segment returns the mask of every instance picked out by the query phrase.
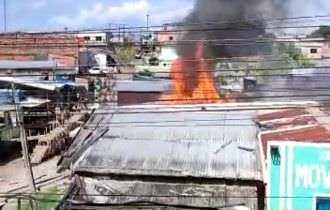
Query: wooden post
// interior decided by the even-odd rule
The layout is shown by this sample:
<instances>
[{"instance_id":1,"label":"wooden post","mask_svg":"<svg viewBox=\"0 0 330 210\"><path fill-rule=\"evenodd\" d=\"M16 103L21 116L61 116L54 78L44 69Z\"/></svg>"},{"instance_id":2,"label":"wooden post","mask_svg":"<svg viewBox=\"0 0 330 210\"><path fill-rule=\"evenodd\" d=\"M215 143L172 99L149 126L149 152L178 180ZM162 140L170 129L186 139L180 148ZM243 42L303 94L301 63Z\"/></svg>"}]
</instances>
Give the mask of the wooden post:
<instances>
[{"instance_id":1,"label":"wooden post","mask_svg":"<svg viewBox=\"0 0 330 210\"><path fill-rule=\"evenodd\" d=\"M23 157L24 162L25 160L25 165L27 169L27 174L29 179L29 183L31 190L35 195L36 193L36 189L33 172L30 160L30 158L28 150L28 145L25 130L23 125L24 113L20 106L17 103L15 95L15 87L14 83L11 84L12 88L13 101L15 108L17 125L19 126L20 140L22 149ZM31 208L33 210L37 210L37 205L33 205L34 202L30 199L30 203L32 203Z\"/></svg>"}]
</instances>

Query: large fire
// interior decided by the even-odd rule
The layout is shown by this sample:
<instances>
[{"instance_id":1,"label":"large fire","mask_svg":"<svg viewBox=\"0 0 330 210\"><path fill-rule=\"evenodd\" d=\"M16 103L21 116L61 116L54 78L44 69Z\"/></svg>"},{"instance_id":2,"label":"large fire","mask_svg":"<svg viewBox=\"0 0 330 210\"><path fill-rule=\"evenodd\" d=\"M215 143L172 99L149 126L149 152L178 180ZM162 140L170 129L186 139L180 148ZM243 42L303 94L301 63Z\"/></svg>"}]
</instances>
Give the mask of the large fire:
<instances>
[{"instance_id":1,"label":"large fire","mask_svg":"<svg viewBox=\"0 0 330 210\"><path fill-rule=\"evenodd\" d=\"M170 76L173 82L173 89L171 93L162 97L162 100L170 103L179 104L186 104L209 103L218 103L223 101L220 97L217 90L215 83L213 79L212 72L209 65L203 60L204 50L204 46L203 42L198 42L194 60L184 60L182 57L173 62L170 72Z\"/></svg>"}]
</instances>

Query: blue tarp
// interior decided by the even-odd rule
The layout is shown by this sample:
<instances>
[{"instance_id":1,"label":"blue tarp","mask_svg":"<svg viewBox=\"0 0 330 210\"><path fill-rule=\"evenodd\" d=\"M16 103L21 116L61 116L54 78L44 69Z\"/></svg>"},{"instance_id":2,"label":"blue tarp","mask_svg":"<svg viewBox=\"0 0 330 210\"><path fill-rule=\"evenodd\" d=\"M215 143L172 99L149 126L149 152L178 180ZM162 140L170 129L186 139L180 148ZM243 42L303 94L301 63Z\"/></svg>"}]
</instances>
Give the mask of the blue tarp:
<instances>
[{"instance_id":1,"label":"blue tarp","mask_svg":"<svg viewBox=\"0 0 330 210\"><path fill-rule=\"evenodd\" d=\"M14 95L16 99L16 101L20 101L24 96L22 92L23 91L17 90L14 91L14 92L10 89L0 89L0 104L12 104L14 102L13 97Z\"/></svg>"}]
</instances>

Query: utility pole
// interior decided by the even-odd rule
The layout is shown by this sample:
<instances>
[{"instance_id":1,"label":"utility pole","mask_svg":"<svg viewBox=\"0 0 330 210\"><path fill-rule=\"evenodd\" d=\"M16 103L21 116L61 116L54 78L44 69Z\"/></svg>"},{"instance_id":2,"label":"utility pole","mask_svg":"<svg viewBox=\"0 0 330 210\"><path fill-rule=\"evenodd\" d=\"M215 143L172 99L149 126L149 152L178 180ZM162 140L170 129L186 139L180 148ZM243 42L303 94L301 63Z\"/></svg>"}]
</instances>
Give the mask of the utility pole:
<instances>
[{"instance_id":1,"label":"utility pole","mask_svg":"<svg viewBox=\"0 0 330 210\"><path fill-rule=\"evenodd\" d=\"M19 99L17 102L16 99L16 92L14 83L12 82L11 84L13 101L16 113L16 122L19 127L20 138L23 156L24 162L25 160L25 165L27 169L27 174L29 179L29 183L32 193L36 194L36 187L34 179L34 177L29 155L28 146L25 129L24 128L23 121L24 113L21 107L18 103L19 103ZM30 199L31 209L33 210L38 210L37 203Z\"/></svg>"},{"instance_id":2,"label":"utility pole","mask_svg":"<svg viewBox=\"0 0 330 210\"><path fill-rule=\"evenodd\" d=\"M7 30L7 4L6 0L3 0L3 16L4 14L3 19L4 23L3 21L4 32L8 31Z\"/></svg>"},{"instance_id":3,"label":"utility pole","mask_svg":"<svg viewBox=\"0 0 330 210\"><path fill-rule=\"evenodd\" d=\"M147 19L147 32L149 32L149 21L150 15L148 14L146 15Z\"/></svg>"}]
</instances>

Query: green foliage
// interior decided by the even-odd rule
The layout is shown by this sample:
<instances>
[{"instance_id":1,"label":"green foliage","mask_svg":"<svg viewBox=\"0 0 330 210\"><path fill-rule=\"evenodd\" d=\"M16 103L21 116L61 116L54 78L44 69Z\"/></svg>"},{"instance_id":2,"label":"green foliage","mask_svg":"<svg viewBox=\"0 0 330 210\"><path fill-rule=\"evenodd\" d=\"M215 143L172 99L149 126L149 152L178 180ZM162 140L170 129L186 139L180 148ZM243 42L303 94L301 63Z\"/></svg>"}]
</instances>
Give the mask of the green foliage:
<instances>
[{"instance_id":1,"label":"green foliage","mask_svg":"<svg viewBox=\"0 0 330 210\"><path fill-rule=\"evenodd\" d=\"M317 37L330 38L330 26L321 26L319 29L312 32L309 37Z\"/></svg>"},{"instance_id":2,"label":"green foliage","mask_svg":"<svg viewBox=\"0 0 330 210\"><path fill-rule=\"evenodd\" d=\"M133 61L136 53L135 47L131 44L126 44L122 46L116 46L115 49L115 53L119 60L124 63L129 63Z\"/></svg>"},{"instance_id":3,"label":"green foliage","mask_svg":"<svg viewBox=\"0 0 330 210\"><path fill-rule=\"evenodd\" d=\"M64 193L63 192L57 189L59 188L55 187L53 188L51 188L42 194L38 194L37 197L39 199L38 204L38 210L53 210L56 208L60 201L62 197L60 194ZM30 210L30 205L28 201L23 201L20 208L18 205L16 209L26 210Z\"/></svg>"},{"instance_id":4,"label":"green foliage","mask_svg":"<svg viewBox=\"0 0 330 210\"><path fill-rule=\"evenodd\" d=\"M146 69L143 71L138 73L138 76L149 77L153 77L154 76L152 72Z\"/></svg>"},{"instance_id":5,"label":"green foliage","mask_svg":"<svg viewBox=\"0 0 330 210\"><path fill-rule=\"evenodd\" d=\"M284 43L280 43L275 46L275 51L276 49L278 56L279 54L279 61L278 66L281 67L295 68L300 67L307 67L311 66L310 60L302 53L301 49L297 48L294 44L290 43L291 44Z\"/></svg>"}]
</instances>

